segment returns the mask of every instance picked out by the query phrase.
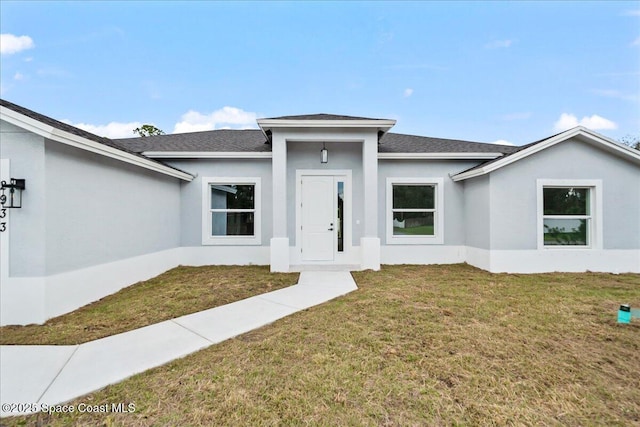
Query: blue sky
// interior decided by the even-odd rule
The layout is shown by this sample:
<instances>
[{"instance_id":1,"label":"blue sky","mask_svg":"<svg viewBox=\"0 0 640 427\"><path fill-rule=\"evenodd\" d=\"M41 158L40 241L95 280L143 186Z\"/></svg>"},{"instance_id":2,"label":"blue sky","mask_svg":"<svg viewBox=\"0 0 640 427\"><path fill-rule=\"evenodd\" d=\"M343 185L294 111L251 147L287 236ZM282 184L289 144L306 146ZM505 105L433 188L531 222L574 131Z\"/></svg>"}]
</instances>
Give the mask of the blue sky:
<instances>
[{"instance_id":1,"label":"blue sky","mask_svg":"<svg viewBox=\"0 0 640 427\"><path fill-rule=\"evenodd\" d=\"M152 123L167 132L211 129L255 127L255 118L320 112L397 119L393 132L490 142L503 140L520 146L580 123L614 139L629 135L640 135L640 2L276 2L16 2L0 1L2 45L0 76L2 98L106 136L133 136L132 129L142 123Z\"/></svg>"}]
</instances>

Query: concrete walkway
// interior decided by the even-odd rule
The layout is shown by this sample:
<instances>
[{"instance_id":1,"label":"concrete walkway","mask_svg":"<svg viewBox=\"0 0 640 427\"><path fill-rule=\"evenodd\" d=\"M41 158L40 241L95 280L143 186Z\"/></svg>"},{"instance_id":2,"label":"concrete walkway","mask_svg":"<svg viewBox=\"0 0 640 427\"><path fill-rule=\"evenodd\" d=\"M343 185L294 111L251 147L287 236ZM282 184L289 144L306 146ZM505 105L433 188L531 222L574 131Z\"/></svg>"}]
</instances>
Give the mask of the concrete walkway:
<instances>
[{"instance_id":1,"label":"concrete walkway","mask_svg":"<svg viewBox=\"0 0 640 427\"><path fill-rule=\"evenodd\" d=\"M349 272L302 272L297 285L253 297L233 303L79 345L41 346L10 345L0 346L0 401L2 405L0 416L21 415L47 409L49 405L60 404L118 382L138 373L164 364L233 337L263 326L296 312L328 301L358 289Z\"/></svg>"}]
</instances>

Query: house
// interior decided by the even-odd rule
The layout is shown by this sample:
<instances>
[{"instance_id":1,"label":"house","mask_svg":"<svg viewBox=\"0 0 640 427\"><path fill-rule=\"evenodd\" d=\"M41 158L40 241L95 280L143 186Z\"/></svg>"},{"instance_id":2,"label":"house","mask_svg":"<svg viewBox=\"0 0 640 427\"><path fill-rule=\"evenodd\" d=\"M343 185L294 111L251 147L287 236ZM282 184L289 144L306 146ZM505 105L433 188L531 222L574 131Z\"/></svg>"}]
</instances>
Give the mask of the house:
<instances>
[{"instance_id":1,"label":"house","mask_svg":"<svg viewBox=\"0 0 640 427\"><path fill-rule=\"evenodd\" d=\"M256 130L222 130L115 140L100 137L6 101L1 101L0 179L25 179L20 209L3 208L0 234L1 324L40 323L178 265L237 264L270 265L272 271L282 272L313 268L379 269L381 264L467 263L492 272L604 271L609 272L640 272L640 153L580 126L522 147L515 147L391 133L395 120L320 114L258 119Z\"/></svg>"}]
</instances>

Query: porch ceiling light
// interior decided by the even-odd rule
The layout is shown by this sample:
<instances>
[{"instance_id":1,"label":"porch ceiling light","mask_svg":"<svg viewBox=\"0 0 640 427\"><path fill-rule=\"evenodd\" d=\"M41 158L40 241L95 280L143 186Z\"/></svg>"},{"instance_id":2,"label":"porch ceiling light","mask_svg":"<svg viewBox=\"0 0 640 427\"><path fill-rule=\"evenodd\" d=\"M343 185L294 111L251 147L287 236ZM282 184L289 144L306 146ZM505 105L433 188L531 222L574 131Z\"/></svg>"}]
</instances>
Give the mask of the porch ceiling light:
<instances>
[{"instance_id":1,"label":"porch ceiling light","mask_svg":"<svg viewBox=\"0 0 640 427\"><path fill-rule=\"evenodd\" d=\"M9 183L3 180L0 186L0 203L3 208L21 208L22 198L22 192L25 188L25 179L19 179L11 178Z\"/></svg>"},{"instance_id":2,"label":"porch ceiling light","mask_svg":"<svg viewBox=\"0 0 640 427\"><path fill-rule=\"evenodd\" d=\"M323 147L321 150L321 163L324 164L328 163L328 151L325 146L325 144L323 141Z\"/></svg>"}]
</instances>

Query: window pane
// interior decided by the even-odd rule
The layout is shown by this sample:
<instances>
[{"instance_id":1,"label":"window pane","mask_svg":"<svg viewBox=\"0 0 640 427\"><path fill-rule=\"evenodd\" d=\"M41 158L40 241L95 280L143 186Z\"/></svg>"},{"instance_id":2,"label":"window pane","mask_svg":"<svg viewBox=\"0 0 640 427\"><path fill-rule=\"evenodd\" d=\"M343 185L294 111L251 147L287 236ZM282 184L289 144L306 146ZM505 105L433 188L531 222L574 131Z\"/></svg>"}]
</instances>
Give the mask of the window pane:
<instances>
[{"instance_id":1,"label":"window pane","mask_svg":"<svg viewBox=\"0 0 640 427\"><path fill-rule=\"evenodd\" d=\"M588 188L543 188L544 200L544 215L589 215L589 194L590 192Z\"/></svg>"},{"instance_id":2,"label":"window pane","mask_svg":"<svg viewBox=\"0 0 640 427\"><path fill-rule=\"evenodd\" d=\"M435 207L434 199L435 187L432 185L393 185L393 209L434 209Z\"/></svg>"},{"instance_id":3,"label":"window pane","mask_svg":"<svg viewBox=\"0 0 640 427\"><path fill-rule=\"evenodd\" d=\"M254 212L236 212L232 213L220 212L212 212L212 236L254 236Z\"/></svg>"},{"instance_id":4,"label":"window pane","mask_svg":"<svg viewBox=\"0 0 640 427\"><path fill-rule=\"evenodd\" d=\"M211 209L254 209L254 185L211 185Z\"/></svg>"},{"instance_id":5,"label":"window pane","mask_svg":"<svg viewBox=\"0 0 640 427\"><path fill-rule=\"evenodd\" d=\"M584 219L544 219L544 245L555 246L553 245L585 246L587 245L588 225L588 220Z\"/></svg>"},{"instance_id":6,"label":"window pane","mask_svg":"<svg viewBox=\"0 0 640 427\"><path fill-rule=\"evenodd\" d=\"M397 236L408 235L423 235L430 236L434 235L434 212L393 212L393 234Z\"/></svg>"}]
</instances>

